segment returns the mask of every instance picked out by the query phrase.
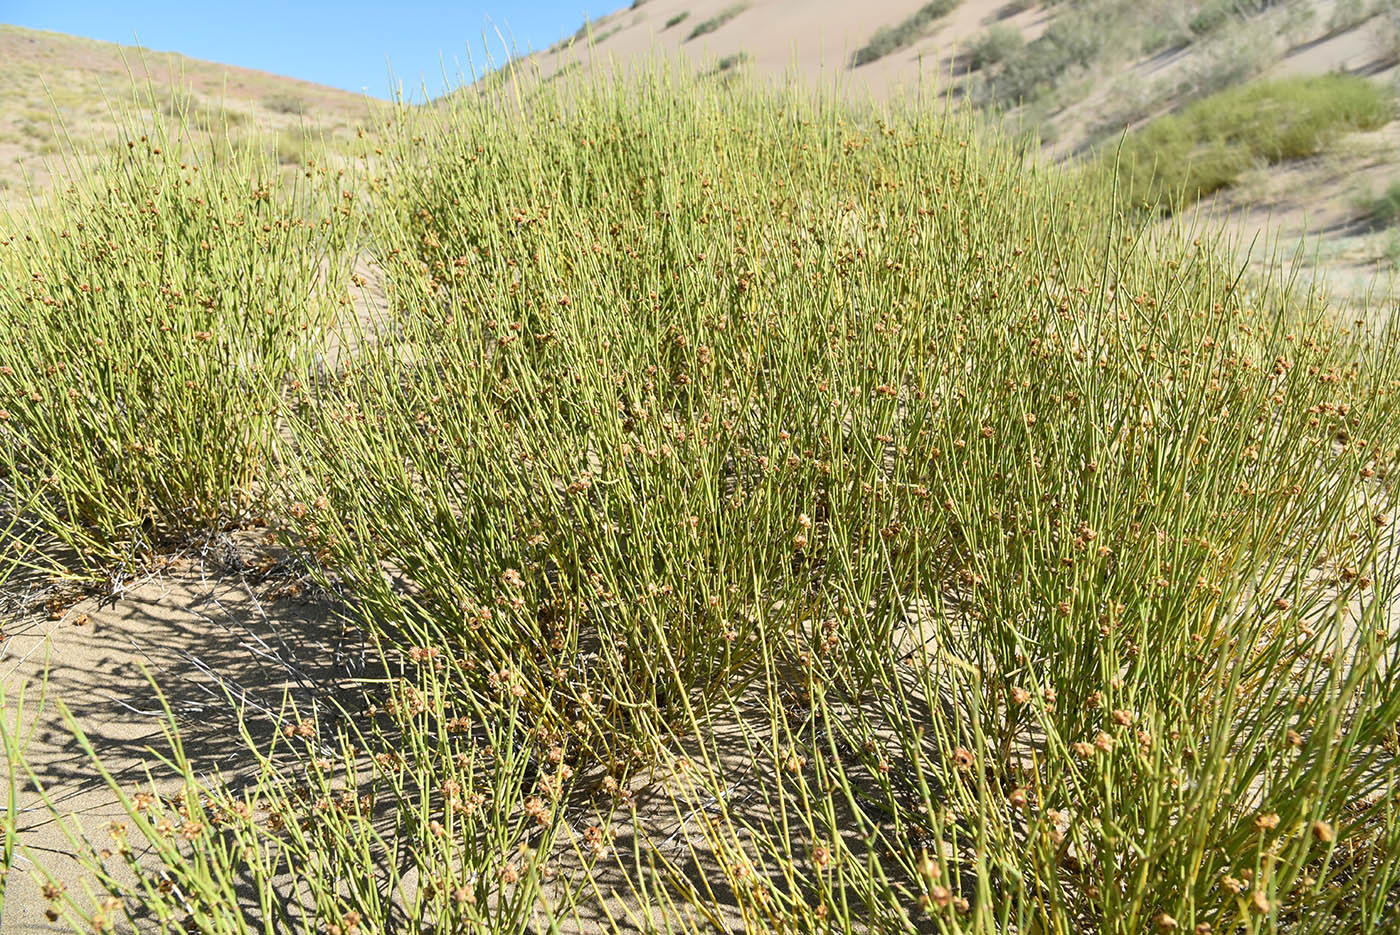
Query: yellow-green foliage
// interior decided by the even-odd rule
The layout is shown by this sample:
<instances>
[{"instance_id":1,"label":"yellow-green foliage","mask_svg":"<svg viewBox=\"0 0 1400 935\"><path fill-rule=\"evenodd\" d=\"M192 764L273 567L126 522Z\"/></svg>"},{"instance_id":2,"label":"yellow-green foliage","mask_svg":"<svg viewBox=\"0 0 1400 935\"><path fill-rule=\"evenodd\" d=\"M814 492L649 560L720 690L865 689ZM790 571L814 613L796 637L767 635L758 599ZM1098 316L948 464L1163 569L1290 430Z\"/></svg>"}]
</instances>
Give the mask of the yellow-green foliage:
<instances>
[{"instance_id":1,"label":"yellow-green foliage","mask_svg":"<svg viewBox=\"0 0 1400 935\"><path fill-rule=\"evenodd\" d=\"M0 466L20 503L28 503L41 531L71 546L87 570L137 561L156 541L246 514L255 496L260 464L287 372L302 362L311 331L326 321L330 295L344 276L327 257L334 248L344 254L348 224L337 199L338 179L322 170L298 185L288 183L254 143L191 148L176 141L184 124L159 122L144 132L130 131L114 156L31 215L12 217L0 245L9 260L0 293Z\"/></svg>"},{"instance_id":2,"label":"yellow-green foliage","mask_svg":"<svg viewBox=\"0 0 1400 935\"><path fill-rule=\"evenodd\" d=\"M1327 149L1344 131L1375 129L1392 119L1392 97L1383 87L1358 77L1330 75L1261 82L1212 95L1127 137L1120 154L1110 149L1105 156L1105 163L1117 162L1124 194L1132 203L1150 203L1170 212L1235 183L1246 169L1317 155Z\"/></svg>"},{"instance_id":3,"label":"yellow-green foliage","mask_svg":"<svg viewBox=\"0 0 1400 935\"><path fill-rule=\"evenodd\" d=\"M422 931L666 930L691 919L700 930L818 932L1386 932L1398 913L1400 641L1387 614L1400 589L1393 530L1400 355L1391 336L1338 325L1272 280L1238 280L1215 246L1136 229L1099 178L1026 169L1016 148L945 108L897 108L887 118L804 95L655 72L608 84L548 83L523 96L453 95L435 108L400 108L367 145L383 154L359 185L389 298L332 371L303 361L259 375L286 396L266 508L282 539L384 649L387 675L338 727L291 714L255 785L234 792L177 761L192 829L159 823L178 803L128 804L134 885L79 840L83 858L134 918L196 917L206 932L265 931L385 931L394 905ZM12 398L61 356L33 351L23 324L112 382L79 385L100 417L86 426L50 404L74 378L56 374L9 431L80 434L84 451L142 446L198 460L195 438L246 450L231 416L265 412L216 402L253 376L240 355L197 364L226 341L259 359L299 348L309 230L273 226L298 248L264 251L255 226L233 230L235 263L205 264L201 245L238 216L262 217L230 170L227 214L192 211L183 192L106 259L135 307L77 296L75 245L51 224L25 249L51 273L11 305ZM110 457L58 472L123 503L149 477ZM195 298L269 254L288 274L238 282L252 294L209 323ZM225 510L227 487L200 482L169 490L163 512ZM266 341L232 344L247 315L281 299ZM61 345L38 291L54 294L78 329ZM76 888L58 901L74 926L92 924ZM185 417L162 401L168 392L196 394ZM182 303L159 291L179 275Z\"/></svg>"}]
</instances>

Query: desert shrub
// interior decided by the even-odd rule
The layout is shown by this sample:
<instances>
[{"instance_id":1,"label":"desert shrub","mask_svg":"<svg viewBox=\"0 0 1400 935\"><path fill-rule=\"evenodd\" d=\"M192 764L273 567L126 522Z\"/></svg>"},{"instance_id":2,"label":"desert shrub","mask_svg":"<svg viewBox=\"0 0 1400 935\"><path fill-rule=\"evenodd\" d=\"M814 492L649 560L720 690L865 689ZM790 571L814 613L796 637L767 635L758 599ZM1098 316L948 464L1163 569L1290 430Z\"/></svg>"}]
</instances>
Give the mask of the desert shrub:
<instances>
[{"instance_id":1,"label":"desert shrub","mask_svg":"<svg viewBox=\"0 0 1400 935\"><path fill-rule=\"evenodd\" d=\"M1171 89L1160 84L1152 84L1142 81L1135 76L1129 76L1110 85L1104 94L1097 119L1090 127L1091 134L1098 135L1110 134L1116 138L1126 127L1139 122L1164 106L1170 98Z\"/></svg>"},{"instance_id":2,"label":"desert shrub","mask_svg":"<svg viewBox=\"0 0 1400 935\"><path fill-rule=\"evenodd\" d=\"M1112 36L1121 35L1126 29L1124 21L1128 12L1122 3L1107 0L1074 7L1056 16L1041 35L1026 45L1025 50L1008 61L989 86L992 99L1006 106L1028 103L1055 89L1068 71L1095 60Z\"/></svg>"},{"instance_id":3,"label":"desert shrub","mask_svg":"<svg viewBox=\"0 0 1400 935\"><path fill-rule=\"evenodd\" d=\"M1025 104L1064 90L1065 80L1095 65L1101 66L1127 59L1140 50L1149 54L1190 44L1193 38L1180 4L1136 0L1083 0L1065 6L1050 22L1046 30L1003 66L989 87L989 97L1006 107Z\"/></svg>"},{"instance_id":4,"label":"desert shrub","mask_svg":"<svg viewBox=\"0 0 1400 935\"><path fill-rule=\"evenodd\" d=\"M745 50L720 58L713 69L713 73L722 74L729 72L750 61L751 56Z\"/></svg>"},{"instance_id":5,"label":"desert shrub","mask_svg":"<svg viewBox=\"0 0 1400 935\"><path fill-rule=\"evenodd\" d=\"M571 37L564 43L560 43L561 47L586 40L595 45L605 41L625 28L625 23L616 23L600 32L596 30L599 26L604 24L607 20L595 20L593 21L585 21Z\"/></svg>"},{"instance_id":6,"label":"desert shrub","mask_svg":"<svg viewBox=\"0 0 1400 935\"><path fill-rule=\"evenodd\" d=\"M30 118L24 118L18 124L18 129L21 136L42 146L54 144L58 138L51 120L38 120Z\"/></svg>"},{"instance_id":7,"label":"desert shrub","mask_svg":"<svg viewBox=\"0 0 1400 935\"><path fill-rule=\"evenodd\" d=\"M546 80L551 81L557 81L573 73L582 69L582 63L578 61L573 61L565 64L549 76Z\"/></svg>"},{"instance_id":8,"label":"desert shrub","mask_svg":"<svg viewBox=\"0 0 1400 935\"><path fill-rule=\"evenodd\" d=\"M1371 223L1378 227L1390 227L1400 220L1400 182L1392 182L1381 195L1368 199L1365 208L1365 212Z\"/></svg>"},{"instance_id":9,"label":"desert shrub","mask_svg":"<svg viewBox=\"0 0 1400 935\"><path fill-rule=\"evenodd\" d=\"M1143 54L1152 55L1185 47L1195 38L1188 26L1190 8L1180 4L1149 1L1142 5L1139 30L1141 36L1140 47Z\"/></svg>"},{"instance_id":10,"label":"desert shrub","mask_svg":"<svg viewBox=\"0 0 1400 935\"><path fill-rule=\"evenodd\" d=\"M1390 6L1378 14L1373 21L1372 34L1372 43L1374 48L1385 61L1394 62L1400 59L1400 6Z\"/></svg>"},{"instance_id":11,"label":"desert shrub","mask_svg":"<svg viewBox=\"0 0 1400 935\"><path fill-rule=\"evenodd\" d=\"M80 178L24 223L12 218L3 245L24 275L0 277L0 470L38 528L70 549L70 572L81 574L140 563L157 542L247 515L255 501L266 439L275 421L280 379L309 344L303 332L319 323L328 306L318 283L333 291L336 279L320 269L332 244L342 242L346 223L336 208L337 182L320 174L300 192L288 191L257 142L246 145L221 139L216 149L183 148L160 122L142 134L130 130L120 156L107 155L100 172ZM310 206L303 196L330 206L326 228L301 212Z\"/></svg>"},{"instance_id":12,"label":"desert shrub","mask_svg":"<svg viewBox=\"0 0 1400 935\"><path fill-rule=\"evenodd\" d=\"M307 113L308 105L305 99L299 95L289 92L276 92L263 98L263 106L274 113L289 115L303 115Z\"/></svg>"},{"instance_id":13,"label":"desert shrub","mask_svg":"<svg viewBox=\"0 0 1400 935\"><path fill-rule=\"evenodd\" d=\"M1392 268L1400 267L1400 230L1392 229L1387 232L1379 251L1379 258Z\"/></svg>"},{"instance_id":14,"label":"desert shrub","mask_svg":"<svg viewBox=\"0 0 1400 935\"><path fill-rule=\"evenodd\" d=\"M1329 32L1334 33L1341 32L1359 25L1370 17L1371 11L1366 0L1337 0L1327 24Z\"/></svg>"},{"instance_id":15,"label":"desert shrub","mask_svg":"<svg viewBox=\"0 0 1400 935\"><path fill-rule=\"evenodd\" d=\"M686 41L690 41L716 31L747 9L749 5L746 1L729 5L714 16L697 24L691 31Z\"/></svg>"},{"instance_id":16,"label":"desert shrub","mask_svg":"<svg viewBox=\"0 0 1400 935\"><path fill-rule=\"evenodd\" d=\"M1243 18L1260 13L1282 4L1286 0L1211 0L1199 7L1188 22L1189 30L1197 36L1209 34L1228 24L1231 20Z\"/></svg>"},{"instance_id":17,"label":"desert shrub","mask_svg":"<svg viewBox=\"0 0 1400 935\"><path fill-rule=\"evenodd\" d=\"M1134 201L1159 202L1164 209L1174 210L1232 184L1246 168L1312 156L1324 151L1341 132L1377 128L1390 120L1392 104L1387 91L1361 78L1333 75L1263 82L1217 94L1189 106L1180 113L1161 118L1129 137L1120 156L1126 191Z\"/></svg>"},{"instance_id":18,"label":"desert shrub","mask_svg":"<svg viewBox=\"0 0 1400 935\"><path fill-rule=\"evenodd\" d=\"M1141 46L1143 54L1150 55L1178 50L1190 45L1193 39L1191 32L1170 21L1156 21L1148 26L1144 32Z\"/></svg>"},{"instance_id":19,"label":"desert shrub","mask_svg":"<svg viewBox=\"0 0 1400 935\"><path fill-rule=\"evenodd\" d=\"M595 28L599 21L585 19L568 41L568 43L575 43L580 42L586 39L591 31Z\"/></svg>"},{"instance_id":20,"label":"desert shrub","mask_svg":"<svg viewBox=\"0 0 1400 935\"><path fill-rule=\"evenodd\" d=\"M668 30L685 21L690 15L690 11L683 11L668 18L663 28Z\"/></svg>"},{"instance_id":21,"label":"desert shrub","mask_svg":"<svg viewBox=\"0 0 1400 935\"><path fill-rule=\"evenodd\" d=\"M386 672L337 726L289 712L247 792L199 779L174 755L185 795L124 802L129 827L113 848L74 832L97 896L60 892L56 901L75 928L101 909L223 932L399 929L664 931L685 926L785 932L1387 932L1400 909L1399 635L1388 617L1400 591L1395 515L1400 369L1394 334L1341 325L1275 276L1241 275L1228 245L1132 222L1100 175L1045 170L965 112L913 107L875 111L735 81L726 95L695 75L656 71L617 82L533 89L530 122L481 95L451 95L435 108L398 107L370 144L383 151L370 216L390 304L339 368L307 366L288 384L269 509L283 541L384 649Z\"/></svg>"},{"instance_id":22,"label":"desert shrub","mask_svg":"<svg viewBox=\"0 0 1400 935\"><path fill-rule=\"evenodd\" d=\"M1002 62L1024 48L1025 41L1020 29L1006 25L993 25L970 40L966 50L970 68L977 70Z\"/></svg>"},{"instance_id":23,"label":"desert shrub","mask_svg":"<svg viewBox=\"0 0 1400 935\"><path fill-rule=\"evenodd\" d=\"M1234 5L1233 0L1216 0L1201 7L1188 23L1191 32L1198 36L1209 33L1226 24L1234 13Z\"/></svg>"},{"instance_id":24,"label":"desert shrub","mask_svg":"<svg viewBox=\"0 0 1400 935\"><path fill-rule=\"evenodd\" d=\"M899 24L882 27L875 32L867 43L853 54L850 67L859 67L877 60L912 45L926 32L930 25L956 7L961 0L934 0L926 3Z\"/></svg>"},{"instance_id":25,"label":"desert shrub","mask_svg":"<svg viewBox=\"0 0 1400 935\"><path fill-rule=\"evenodd\" d=\"M316 152L314 135L306 130L295 129L278 132L272 139L270 153L279 165L302 165Z\"/></svg>"},{"instance_id":26,"label":"desert shrub","mask_svg":"<svg viewBox=\"0 0 1400 935\"><path fill-rule=\"evenodd\" d=\"M1210 95L1247 82L1265 70L1277 59L1278 51L1274 38L1269 32L1244 25L1236 25L1221 30L1201 42L1195 55L1190 58L1179 71L1176 95L1180 101Z\"/></svg>"},{"instance_id":27,"label":"desert shrub","mask_svg":"<svg viewBox=\"0 0 1400 935\"><path fill-rule=\"evenodd\" d=\"M207 132L217 132L241 125L245 119L245 115L199 99L187 91L173 90L162 101L160 109L163 114L177 123L182 123Z\"/></svg>"},{"instance_id":28,"label":"desert shrub","mask_svg":"<svg viewBox=\"0 0 1400 935\"><path fill-rule=\"evenodd\" d=\"M1284 15L1283 33L1292 47L1299 45L1305 41L1314 29L1317 18L1317 11L1312 0L1290 0Z\"/></svg>"}]
</instances>

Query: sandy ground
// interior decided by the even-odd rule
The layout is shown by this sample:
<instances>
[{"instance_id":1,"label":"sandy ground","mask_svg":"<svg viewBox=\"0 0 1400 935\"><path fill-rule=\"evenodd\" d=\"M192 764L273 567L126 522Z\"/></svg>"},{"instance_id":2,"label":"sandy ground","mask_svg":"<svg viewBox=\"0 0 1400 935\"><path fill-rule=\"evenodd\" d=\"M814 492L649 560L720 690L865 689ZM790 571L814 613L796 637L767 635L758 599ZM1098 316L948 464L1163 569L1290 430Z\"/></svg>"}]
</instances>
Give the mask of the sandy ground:
<instances>
[{"instance_id":1,"label":"sandy ground","mask_svg":"<svg viewBox=\"0 0 1400 935\"><path fill-rule=\"evenodd\" d=\"M243 709L253 738L265 745L288 702L326 712L337 702L353 708L355 679L371 669L371 656L361 637L340 622L330 595L314 594L256 529L218 538L203 549L188 551L142 579L118 583L111 595L75 600L41 582L7 589L12 609L26 608L0 644L0 677L5 725L23 737L34 780L47 789L71 828L104 847L109 823L125 816L113 794L71 733L55 701L62 698L106 767L128 794L153 784L167 792L176 787L158 756L168 753L154 680L165 697L196 773L237 783L257 765L241 742L230 740L238 729L230 694ZM636 775L628 787L639 819L630 820L626 804L609 821L615 836L611 855L594 869L593 882L564 930L644 932L633 881L651 871L633 861L634 843L648 860L664 859L678 876L671 886L691 886L726 931L741 931L744 925L716 860L714 820L720 803L710 786L678 778L665 767ZM25 778L18 798L20 859L9 878L0 933L57 932L43 916L47 907L31 868L40 861L72 892L79 892L86 874L71 857L72 845ZM731 847L750 840L744 827L770 830L776 818L760 789L769 781L775 753L753 756L752 742L766 742L767 712L758 704L747 727L726 711L706 730L706 750L719 770L726 813L739 827ZM582 874L566 843L571 836L580 842L597 815L585 801L577 808L556 854L559 885L582 885ZM707 920L682 903L671 908L672 918L706 930ZM692 743L687 751L698 766L706 756Z\"/></svg>"},{"instance_id":2,"label":"sandy ground","mask_svg":"<svg viewBox=\"0 0 1400 935\"><path fill-rule=\"evenodd\" d=\"M1400 124L1392 124L1373 133L1353 134L1336 153L1290 164L1253 170L1235 187L1185 213L1183 222L1218 231L1235 244L1236 253L1261 267L1274 259L1286 263L1295 255L1301 258L1311 274L1338 300L1359 301L1370 291L1384 295L1395 272L1395 234L1372 225L1364 215L1364 200L1381 193L1397 179L1392 154L1400 142Z\"/></svg>"},{"instance_id":3,"label":"sandy ground","mask_svg":"<svg viewBox=\"0 0 1400 935\"><path fill-rule=\"evenodd\" d=\"M146 578L120 584L111 596L43 604L51 590L37 581L29 593L11 591L12 601L39 605L6 626L0 657L6 726L22 738L35 778L94 841L106 842L106 825L122 811L69 730L56 702L62 698L112 775L130 792L147 781L147 769L159 784L169 775L152 751L169 752L163 737L161 703L147 676L163 691L182 733L186 751L200 772L234 777L252 765L233 754L229 739L237 728L229 693L243 707L255 737L271 731L286 699L305 707L343 696L367 657L362 638L346 629L324 600L313 600L252 534L222 537L201 552L192 550ZM63 855L70 853L67 837L28 787L18 799L20 846L76 886L80 870ZM45 905L28 870L33 862L23 857L8 882L0 933L54 931L43 917Z\"/></svg>"}]
</instances>

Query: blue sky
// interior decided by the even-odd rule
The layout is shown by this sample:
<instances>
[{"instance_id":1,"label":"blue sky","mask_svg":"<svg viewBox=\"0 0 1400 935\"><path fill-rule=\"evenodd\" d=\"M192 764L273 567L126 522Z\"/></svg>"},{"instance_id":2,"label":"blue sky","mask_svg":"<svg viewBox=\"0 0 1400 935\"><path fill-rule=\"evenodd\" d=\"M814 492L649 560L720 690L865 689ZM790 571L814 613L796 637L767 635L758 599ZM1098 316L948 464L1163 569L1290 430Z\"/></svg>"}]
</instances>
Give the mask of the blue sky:
<instances>
[{"instance_id":1,"label":"blue sky","mask_svg":"<svg viewBox=\"0 0 1400 935\"><path fill-rule=\"evenodd\" d=\"M451 74L468 70L468 50L481 68L484 31L496 61L503 61L503 48L495 33L497 29L522 50L544 48L578 28L586 16L599 17L624 4L626 0L548 0L544 2L513 2L509 0L352 0L312 2L257 0L0 0L0 22L129 44L273 72L382 97L391 95L390 66L406 93L414 96L425 80L431 95L442 91L442 62Z\"/></svg>"}]
</instances>

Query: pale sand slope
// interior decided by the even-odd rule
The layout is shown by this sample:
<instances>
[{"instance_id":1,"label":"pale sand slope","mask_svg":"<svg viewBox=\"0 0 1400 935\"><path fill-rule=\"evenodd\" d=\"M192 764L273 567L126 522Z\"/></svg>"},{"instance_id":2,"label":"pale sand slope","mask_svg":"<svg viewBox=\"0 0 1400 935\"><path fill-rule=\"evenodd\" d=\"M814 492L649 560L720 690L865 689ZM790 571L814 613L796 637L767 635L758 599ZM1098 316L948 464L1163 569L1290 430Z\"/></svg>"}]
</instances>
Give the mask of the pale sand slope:
<instances>
[{"instance_id":1,"label":"pale sand slope","mask_svg":"<svg viewBox=\"0 0 1400 935\"><path fill-rule=\"evenodd\" d=\"M716 30L692 40L688 38L696 26L735 5L731 0L652 0L639 8L621 10L593 22L594 49L590 52L583 43L535 56L543 78L569 67L584 71L640 60L655 52L678 54L697 68L708 67L727 56L746 54L748 68L759 77L777 79L796 73L804 82L839 82L849 93L884 98L896 90L913 88L922 80L944 88L962 44L994 22L1003 22L1022 29L1029 40L1042 32L1051 14L1037 5L1016 14L1005 0L966 0L936 23L914 45L859 68L848 69L851 56L881 27L897 25L921 6L923 0L871 0L857 4L844 0L757 0ZM667 30L665 22L686 11L686 20Z\"/></svg>"}]
</instances>

